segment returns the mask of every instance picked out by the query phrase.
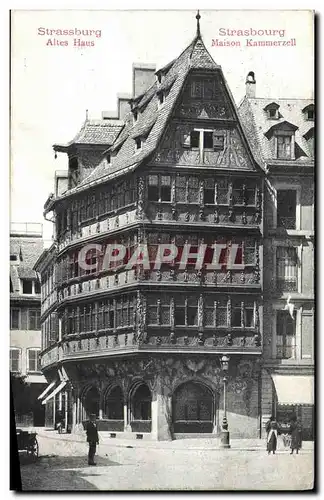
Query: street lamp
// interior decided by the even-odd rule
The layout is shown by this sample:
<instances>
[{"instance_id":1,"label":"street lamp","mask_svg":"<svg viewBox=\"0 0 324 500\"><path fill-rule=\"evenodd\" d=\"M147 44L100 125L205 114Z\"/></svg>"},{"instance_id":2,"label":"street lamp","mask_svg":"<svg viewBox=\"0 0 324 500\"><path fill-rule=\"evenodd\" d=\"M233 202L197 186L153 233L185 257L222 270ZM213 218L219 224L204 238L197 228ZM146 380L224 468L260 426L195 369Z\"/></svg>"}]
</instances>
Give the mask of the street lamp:
<instances>
[{"instance_id":1,"label":"street lamp","mask_svg":"<svg viewBox=\"0 0 324 500\"><path fill-rule=\"evenodd\" d=\"M230 439L228 427L227 416L226 393L227 379L228 381L227 374L229 367L229 362L230 358L226 355L223 355L221 359L221 365L224 376L223 375L224 391L224 414L222 423L221 438L221 448L230 448Z\"/></svg>"}]
</instances>

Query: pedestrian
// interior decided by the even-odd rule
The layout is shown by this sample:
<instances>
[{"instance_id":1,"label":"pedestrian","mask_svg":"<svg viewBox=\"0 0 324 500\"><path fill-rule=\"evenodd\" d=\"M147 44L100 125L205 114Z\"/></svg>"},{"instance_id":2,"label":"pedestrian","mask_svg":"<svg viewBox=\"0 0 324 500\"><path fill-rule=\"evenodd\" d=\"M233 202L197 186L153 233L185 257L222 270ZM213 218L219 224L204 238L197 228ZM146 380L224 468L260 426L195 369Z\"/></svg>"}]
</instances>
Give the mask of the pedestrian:
<instances>
[{"instance_id":1,"label":"pedestrian","mask_svg":"<svg viewBox=\"0 0 324 500\"><path fill-rule=\"evenodd\" d=\"M278 426L278 424L276 420L272 415L266 425L267 439L267 449L269 455L272 452L274 455L277 447Z\"/></svg>"},{"instance_id":2,"label":"pedestrian","mask_svg":"<svg viewBox=\"0 0 324 500\"><path fill-rule=\"evenodd\" d=\"M59 409L56 416L56 423L57 421L56 427L58 431L59 434L61 434L64 426L63 424L64 424L62 412Z\"/></svg>"},{"instance_id":3,"label":"pedestrian","mask_svg":"<svg viewBox=\"0 0 324 500\"><path fill-rule=\"evenodd\" d=\"M99 445L99 438L96 421L96 417L95 413L90 415L90 420L87 422L86 427L87 441L89 444L88 460L88 464L95 467L96 463L94 462L94 458L96 451L96 447L98 443Z\"/></svg>"},{"instance_id":4,"label":"pedestrian","mask_svg":"<svg viewBox=\"0 0 324 500\"><path fill-rule=\"evenodd\" d=\"M302 431L300 423L297 420L297 418L294 414L291 419L290 427L291 439L291 453L289 454L293 454L293 451L296 450L296 454L298 454L301 447L302 441Z\"/></svg>"}]
</instances>

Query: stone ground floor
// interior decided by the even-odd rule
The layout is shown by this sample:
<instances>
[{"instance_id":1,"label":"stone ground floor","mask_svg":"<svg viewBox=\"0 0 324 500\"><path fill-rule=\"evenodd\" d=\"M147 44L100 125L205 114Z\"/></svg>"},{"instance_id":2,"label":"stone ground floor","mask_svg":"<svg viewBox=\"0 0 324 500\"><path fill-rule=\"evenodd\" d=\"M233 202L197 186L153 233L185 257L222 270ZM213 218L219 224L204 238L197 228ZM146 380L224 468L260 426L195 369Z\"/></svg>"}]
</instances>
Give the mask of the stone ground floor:
<instances>
[{"instance_id":1,"label":"stone ground floor","mask_svg":"<svg viewBox=\"0 0 324 500\"><path fill-rule=\"evenodd\" d=\"M225 377L219 361L220 356L148 356L144 358L127 358L119 360L84 361L64 364L59 375L53 371L48 378L53 388L44 396L43 403L46 408L46 426L55 428L59 419L63 420L66 431L81 432L91 413L97 415L99 431L110 432L112 438L146 439L159 441L176 439L188 435L194 437L202 434L217 437L221 431L225 404L229 429L233 438L260 438L265 436L265 425L271 415L275 415L280 422L288 428L290 419L295 414L301 422L304 440L313 440L313 407L307 388L300 392L300 383L311 381L312 375L300 376L300 371L275 375L280 382L279 386L274 384L272 371L261 367L258 358L250 356L229 356L229 366ZM298 384L294 384L294 377L298 378Z\"/></svg>"},{"instance_id":2,"label":"stone ground floor","mask_svg":"<svg viewBox=\"0 0 324 500\"><path fill-rule=\"evenodd\" d=\"M46 435L46 429L38 436L40 452L39 459L34 463L28 463L22 459L20 464L23 491L102 491L119 490L127 491L140 490L306 490L313 488L314 476L314 453L310 443L302 449L299 455L290 455L280 441L277 454L268 456L265 451L264 440L236 440L231 450L219 450L214 445L214 440L195 439L195 444L188 446L189 440L180 440L169 442L153 443L135 442L136 446L129 446L125 443L118 446L103 440L99 446L96 461L97 467L87 467L87 446L84 440L76 440L72 435L58 436L53 430Z\"/></svg>"}]
</instances>

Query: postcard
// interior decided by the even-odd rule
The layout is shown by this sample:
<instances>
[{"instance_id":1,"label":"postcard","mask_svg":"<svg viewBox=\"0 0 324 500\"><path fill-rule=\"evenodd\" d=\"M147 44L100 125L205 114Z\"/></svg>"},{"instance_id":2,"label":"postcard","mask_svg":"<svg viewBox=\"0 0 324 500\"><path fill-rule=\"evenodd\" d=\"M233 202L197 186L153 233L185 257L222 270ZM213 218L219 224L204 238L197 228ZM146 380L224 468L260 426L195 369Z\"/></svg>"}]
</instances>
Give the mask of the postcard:
<instances>
[{"instance_id":1,"label":"postcard","mask_svg":"<svg viewBox=\"0 0 324 500\"><path fill-rule=\"evenodd\" d=\"M314 185L315 115L314 86L314 11L302 10L12 10L11 15L11 199L10 244L10 366L12 422L11 439L20 480L10 487L27 491L297 491L314 489L314 306Z\"/></svg>"}]
</instances>

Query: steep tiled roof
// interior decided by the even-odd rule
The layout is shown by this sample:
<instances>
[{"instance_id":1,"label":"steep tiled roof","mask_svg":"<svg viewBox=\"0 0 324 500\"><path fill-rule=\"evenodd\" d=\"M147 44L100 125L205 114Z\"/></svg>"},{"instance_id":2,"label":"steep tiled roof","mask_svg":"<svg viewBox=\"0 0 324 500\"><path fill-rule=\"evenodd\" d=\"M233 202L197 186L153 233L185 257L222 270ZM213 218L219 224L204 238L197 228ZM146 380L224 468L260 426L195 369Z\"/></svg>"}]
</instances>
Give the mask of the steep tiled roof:
<instances>
[{"instance_id":1,"label":"steep tiled roof","mask_svg":"<svg viewBox=\"0 0 324 500\"><path fill-rule=\"evenodd\" d=\"M37 275L33 268L33 267L43 250L43 238L36 238L19 236L19 237L10 237L10 254L17 255L19 258L18 262L16 261L10 264L10 277L13 289L13 293L19 294L20 288L20 279L36 279Z\"/></svg>"},{"instance_id":2,"label":"steep tiled roof","mask_svg":"<svg viewBox=\"0 0 324 500\"><path fill-rule=\"evenodd\" d=\"M53 145L54 150L60 150L65 149L74 144L106 145L107 147L111 145L115 140L123 126L123 122L118 120L87 120L83 124L80 130L74 138L68 143L64 145Z\"/></svg>"},{"instance_id":3,"label":"steep tiled roof","mask_svg":"<svg viewBox=\"0 0 324 500\"><path fill-rule=\"evenodd\" d=\"M236 108L235 103L219 65L212 59L199 35L195 37L188 47L178 57L156 73L162 73L164 77L160 84L156 81L143 95L131 99L131 105L138 110L136 123L131 110L124 118L124 124L118 136L110 149L114 153L111 164L101 163L78 185L64 194L61 198L66 197L95 185L124 174L135 169L155 151L169 120L188 74L191 69L216 70L220 71L235 113ZM134 139L140 135L143 135L143 146L136 152ZM167 91L162 107L159 103L159 93L163 90ZM241 118L237 115L239 122Z\"/></svg>"},{"instance_id":4,"label":"steep tiled roof","mask_svg":"<svg viewBox=\"0 0 324 500\"><path fill-rule=\"evenodd\" d=\"M304 136L310 129L314 127L314 122L305 120L302 110L308 105L314 102L309 99L278 99L274 100L269 98L244 98L239 108L239 114L254 154L256 158L264 161L276 159L275 152L271 149L269 141L265 134L274 126L287 122L297 127L295 134L295 142L305 154L296 160L296 162L305 162L311 155L307 141ZM274 120L269 119L265 110L266 106L275 101L279 106L279 119Z\"/></svg>"},{"instance_id":5,"label":"steep tiled roof","mask_svg":"<svg viewBox=\"0 0 324 500\"><path fill-rule=\"evenodd\" d=\"M22 266L32 269L36 261L43 250L43 238L14 237L10 237L10 254L21 256L22 262Z\"/></svg>"},{"instance_id":6,"label":"steep tiled roof","mask_svg":"<svg viewBox=\"0 0 324 500\"><path fill-rule=\"evenodd\" d=\"M37 276L36 272L32 269L28 267L24 266L19 266L18 269L18 275L20 279L36 279L37 277Z\"/></svg>"},{"instance_id":7,"label":"steep tiled roof","mask_svg":"<svg viewBox=\"0 0 324 500\"><path fill-rule=\"evenodd\" d=\"M164 67L162 71L165 76L160 85L157 81L138 99L133 100L138 110L138 120L134 123L132 111L125 116L124 125L111 150L119 150L113 160L112 164L108 166L100 165L85 179L78 186L67 192L68 196L85 188L94 183L103 182L118 172L123 173L127 170L135 168L154 151L163 132L179 95L187 75L190 69L206 69L215 70L220 68L213 60L206 48L200 36L196 36L189 46L182 52L178 58ZM140 134L145 135L149 130L149 134L139 152L135 153L134 138ZM159 108L158 90L165 90L169 92L162 106Z\"/></svg>"}]
</instances>

